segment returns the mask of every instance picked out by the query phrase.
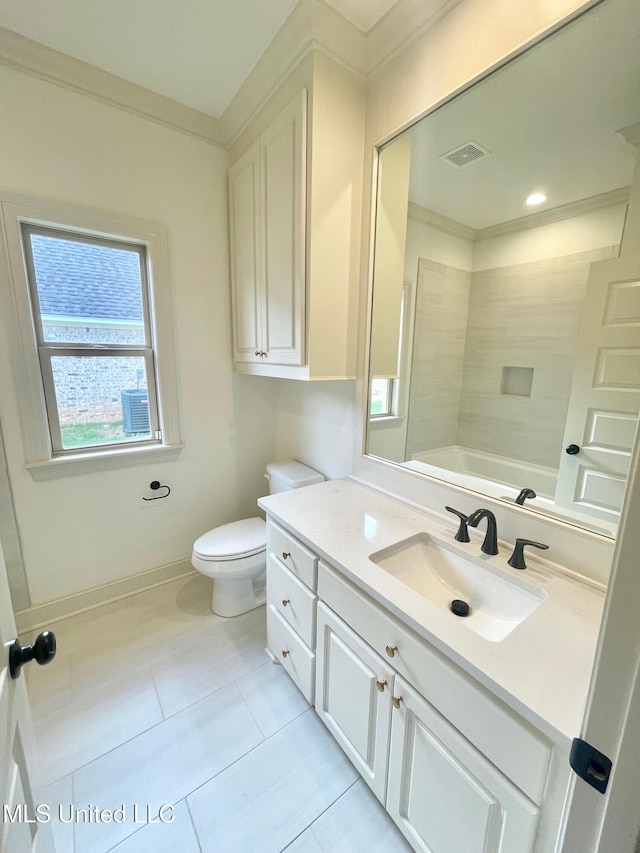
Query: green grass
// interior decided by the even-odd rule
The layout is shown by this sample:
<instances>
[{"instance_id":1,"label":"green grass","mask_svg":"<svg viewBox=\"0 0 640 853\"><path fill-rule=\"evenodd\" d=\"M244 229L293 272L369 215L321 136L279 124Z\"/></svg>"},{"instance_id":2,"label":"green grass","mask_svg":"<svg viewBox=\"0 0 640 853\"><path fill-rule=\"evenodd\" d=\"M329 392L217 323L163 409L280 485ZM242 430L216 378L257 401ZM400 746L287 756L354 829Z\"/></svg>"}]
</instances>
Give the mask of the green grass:
<instances>
[{"instance_id":1,"label":"green grass","mask_svg":"<svg viewBox=\"0 0 640 853\"><path fill-rule=\"evenodd\" d=\"M371 407L370 414L373 415L381 413L383 404L382 400L373 400L371 403Z\"/></svg>"},{"instance_id":2,"label":"green grass","mask_svg":"<svg viewBox=\"0 0 640 853\"><path fill-rule=\"evenodd\" d=\"M150 433L133 436L126 436L122 429L122 421L115 422L105 422L67 425L61 426L62 445L64 449L70 449L116 443L150 438Z\"/></svg>"}]
</instances>

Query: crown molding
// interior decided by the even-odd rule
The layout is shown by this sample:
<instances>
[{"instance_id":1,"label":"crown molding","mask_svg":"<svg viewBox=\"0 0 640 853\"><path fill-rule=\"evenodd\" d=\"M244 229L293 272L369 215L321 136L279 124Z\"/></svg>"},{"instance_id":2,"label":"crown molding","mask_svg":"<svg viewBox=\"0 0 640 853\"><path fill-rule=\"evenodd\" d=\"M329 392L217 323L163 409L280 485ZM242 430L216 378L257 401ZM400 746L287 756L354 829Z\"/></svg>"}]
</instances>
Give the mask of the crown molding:
<instances>
[{"instance_id":1,"label":"crown molding","mask_svg":"<svg viewBox=\"0 0 640 853\"><path fill-rule=\"evenodd\" d=\"M315 51L323 52L333 60L345 66L354 74L364 77L366 36L334 9L320 0L300 0L244 82L220 118L223 136L230 148L246 128L252 119L266 104L277 89L306 56Z\"/></svg>"},{"instance_id":2,"label":"crown molding","mask_svg":"<svg viewBox=\"0 0 640 853\"><path fill-rule=\"evenodd\" d=\"M638 152L640 152L640 121L615 132L622 137L625 141L628 144Z\"/></svg>"},{"instance_id":3,"label":"crown molding","mask_svg":"<svg viewBox=\"0 0 640 853\"><path fill-rule=\"evenodd\" d=\"M442 232L472 241L476 241L478 232L477 230L414 203L409 201L408 208L408 218L423 224L434 228Z\"/></svg>"},{"instance_id":4,"label":"crown molding","mask_svg":"<svg viewBox=\"0 0 640 853\"><path fill-rule=\"evenodd\" d=\"M464 0L401 0L398 4L391 8L369 32L366 39L365 72L371 74L435 24Z\"/></svg>"},{"instance_id":5,"label":"crown molding","mask_svg":"<svg viewBox=\"0 0 640 853\"><path fill-rule=\"evenodd\" d=\"M408 205L408 218L446 233L475 242L518 231L522 231L586 214L593 211L616 205L627 204L630 196L630 187L625 187L529 215L481 229L475 229L411 202Z\"/></svg>"},{"instance_id":6,"label":"crown molding","mask_svg":"<svg viewBox=\"0 0 640 853\"><path fill-rule=\"evenodd\" d=\"M62 86L150 120L156 123L222 147L224 143L219 120L82 61L52 49L5 28L0 27L0 63L30 75Z\"/></svg>"},{"instance_id":7,"label":"crown molding","mask_svg":"<svg viewBox=\"0 0 640 853\"><path fill-rule=\"evenodd\" d=\"M542 211L482 229L476 231L476 240L482 240L508 233L518 231L522 231L586 214L596 210L615 205L628 203L630 194L630 187L625 187Z\"/></svg>"},{"instance_id":8,"label":"crown molding","mask_svg":"<svg viewBox=\"0 0 640 853\"><path fill-rule=\"evenodd\" d=\"M220 117L213 117L4 28L0 27L0 63L28 74L57 84L145 118L159 124L228 149L301 60L314 51L322 52L363 79L463 0L401 0L366 34L322 0L300 0Z\"/></svg>"}]
</instances>

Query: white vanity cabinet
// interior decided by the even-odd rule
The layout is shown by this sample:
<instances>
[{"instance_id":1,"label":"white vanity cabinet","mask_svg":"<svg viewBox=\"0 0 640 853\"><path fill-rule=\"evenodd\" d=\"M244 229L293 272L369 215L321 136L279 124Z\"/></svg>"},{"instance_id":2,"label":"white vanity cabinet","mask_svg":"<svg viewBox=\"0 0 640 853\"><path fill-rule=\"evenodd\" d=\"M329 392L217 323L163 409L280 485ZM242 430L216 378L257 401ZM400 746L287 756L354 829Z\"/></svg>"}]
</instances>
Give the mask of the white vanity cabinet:
<instances>
[{"instance_id":1,"label":"white vanity cabinet","mask_svg":"<svg viewBox=\"0 0 640 853\"><path fill-rule=\"evenodd\" d=\"M416 851L456 853L532 853L540 810L462 736L404 679L321 601L318 605L318 632L315 706L317 712Z\"/></svg>"},{"instance_id":2,"label":"white vanity cabinet","mask_svg":"<svg viewBox=\"0 0 640 853\"><path fill-rule=\"evenodd\" d=\"M317 557L294 537L274 522L270 520L267 525L267 648L274 659L281 663L307 700L313 704L315 684L315 633L316 617Z\"/></svg>"},{"instance_id":3,"label":"white vanity cabinet","mask_svg":"<svg viewBox=\"0 0 640 853\"><path fill-rule=\"evenodd\" d=\"M390 697L395 673L382 658L325 605L320 601L318 608L316 690L315 708L317 712L381 802L385 803L388 763L389 732L391 717Z\"/></svg>"},{"instance_id":4,"label":"white vanity cabinet","mask_svg":"<svg viewBox=\"0 0 640 853\"><path fill-rule=\"evenodd\" d=\"M230 169L230 232L234 361L244 363L300 365L305 362L305 265L306 179L306 93L304 89L273 122L270 126Z\"/></svg>"},{"instance_id":5,"label":"white vanity cabinet","mask_svg":"<svg viewBox=\"0 0 640 853\"><path fill-rule=\"evenodd\" d=\"M268 604L268 646L273 658L283 665L415 850L427 853L555 853L560 832L563 806L571 777L567 754L544 734L415 631L400 618L314 554L312 540L302 541L280 524L268 518L267 600Z\"/></svg>"}]
</instances>

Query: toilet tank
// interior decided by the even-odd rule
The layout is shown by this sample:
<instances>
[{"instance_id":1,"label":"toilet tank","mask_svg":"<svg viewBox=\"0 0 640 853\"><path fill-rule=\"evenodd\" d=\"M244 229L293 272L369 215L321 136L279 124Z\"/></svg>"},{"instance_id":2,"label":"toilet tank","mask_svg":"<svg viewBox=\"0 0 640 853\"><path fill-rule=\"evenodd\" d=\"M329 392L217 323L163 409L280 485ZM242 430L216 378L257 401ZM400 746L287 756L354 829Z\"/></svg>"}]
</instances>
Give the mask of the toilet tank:
<instances>
[{"instance_id":1,"label":"toilet tank","mask_svg":"<svg viewBox=\"0 0 640 853\"><path fill-rule=\"evenodd\" d=\"M270 494L303 487L309 485L322 482L326 479L321 473L297 461L290 460L282 462L268 463L266 477L269 482L269 488Z\"/></svg>"}]
</instances>

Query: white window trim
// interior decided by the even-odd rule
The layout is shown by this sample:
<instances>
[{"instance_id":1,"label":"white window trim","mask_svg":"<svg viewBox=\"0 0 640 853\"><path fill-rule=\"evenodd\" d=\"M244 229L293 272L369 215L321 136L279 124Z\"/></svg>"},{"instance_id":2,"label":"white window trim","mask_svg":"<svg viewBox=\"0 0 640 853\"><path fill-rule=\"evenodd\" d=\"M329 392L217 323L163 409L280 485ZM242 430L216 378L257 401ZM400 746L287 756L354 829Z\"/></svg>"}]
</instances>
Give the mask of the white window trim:
<instances>
[{"instance_id":1,"label":"white window trim","mask_svg":"<svg viewBox=\"0 0 640 853\"><path fill-rule=\"evenodd\" d=\"M4 287L2 296L3 312L7 319L6 332L11 354L11 367L24 443L26 466L35 481L176 458L181 448L177 379L171 294L169 276L167 231L162 225L125 217L93 212L86 209L14 197L0 198L5 252L1 258L3 279L11 285L9 294ZM162 441L160 445L107 449L94 452L86 448L59 458L53 456L49 432L20 227L23 222L38 225L66 228L109 239L142 243L146 246L150 283L150 311L156 339L155 353L158 388L158 403Z\"/></svg>"}]
</instances>

